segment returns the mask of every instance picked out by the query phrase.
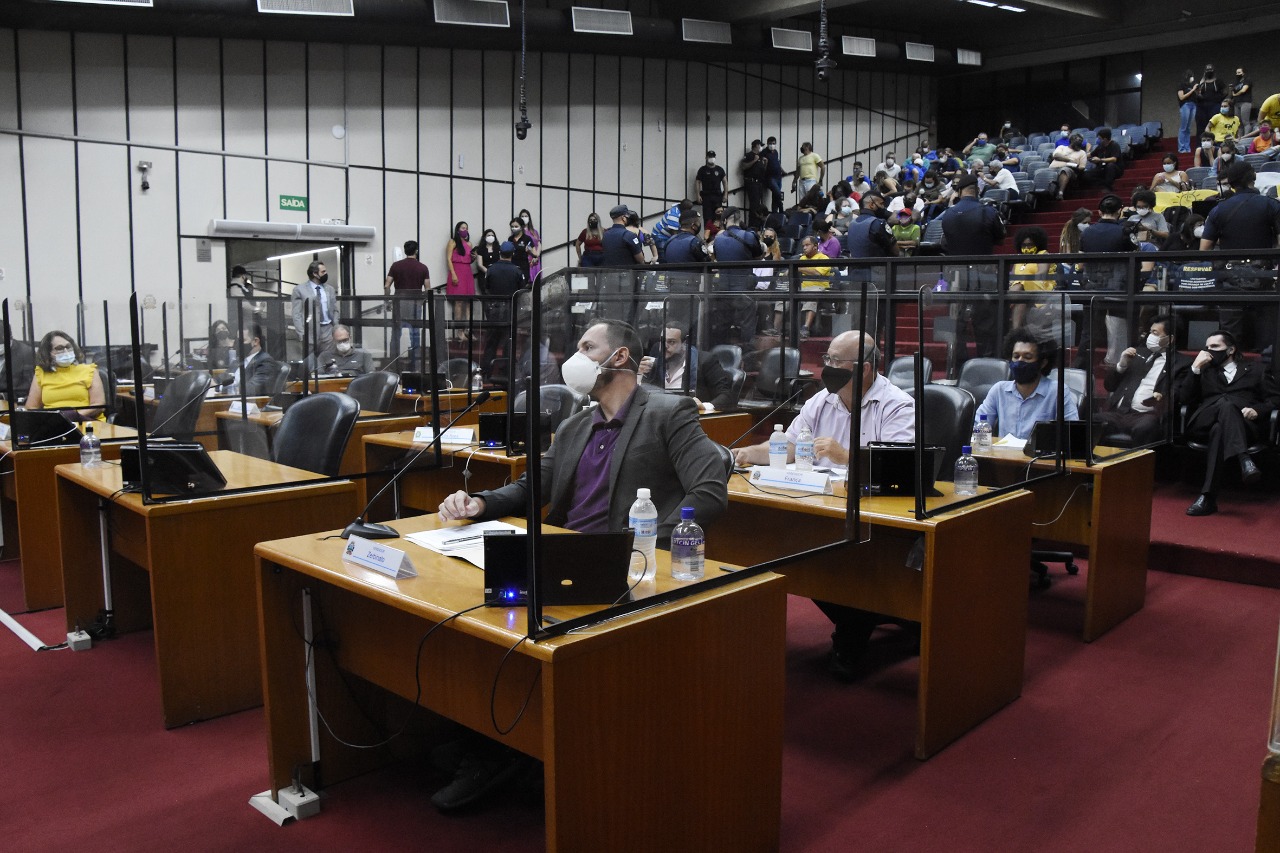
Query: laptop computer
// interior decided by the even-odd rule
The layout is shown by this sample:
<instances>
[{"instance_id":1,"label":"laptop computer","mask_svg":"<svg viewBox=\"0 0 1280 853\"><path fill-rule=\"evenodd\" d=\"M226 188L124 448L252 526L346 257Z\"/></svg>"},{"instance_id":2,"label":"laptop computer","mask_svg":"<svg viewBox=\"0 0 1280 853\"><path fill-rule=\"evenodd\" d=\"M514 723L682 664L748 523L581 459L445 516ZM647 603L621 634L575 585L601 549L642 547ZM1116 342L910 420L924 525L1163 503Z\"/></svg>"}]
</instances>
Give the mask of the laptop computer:
<instances>
[{"instance_id":1,"label":"laptop computer","mask_svg":"<svg viewBox=\"0 0 1280 853\"><path fill-rule=\"evenodd\" d=\"M203 446L197 443L185 443L165 441L149 441L147 448L147 471L150 494L185 494L214 492L225 488L227 481ZM121 447L122 484L126 490L140 490L142 486L141 454L138 444L128 444Z\"/></svg>"},{"instance_id":2,"label":"laptop computer","mask_svg":"<svg viewBox=\"0 0 1280 853\"><path fill-rule=\"evenodd\" d=\"M542 606L589 605L609 606L630 600L628 575L633 543L633 531L605 533L546 533L541 536L542 560L539 592ZM507 607L527 604L527 534L491 532L484 535L485 599L486 606Z\"/></svg>"},{"instance_id":3,"label":"laptop computer","mask_svg":"<svg viewBox=\"0 0 1280 853\"><path fill-rule=\"evenodd\" d=\"M917 492L915 458L915 445L909 442L871 442L860 450L862 460L861 480L862 492L869 496L915 496ZM938 457L945 452L943 447L930 446L924 448L922 487L925 496L939 496L940 492L933 488Z\"/></svg>"},{"instance_id":4,"label":"laptop computer","mask_svg":"<svg viewBox=\"0 0 1280 853\"><path fill-rule=\"evenodd\" d=\"M1058 437L1058 421L1039 421L1035 425L1031 436L1024 446L1024 454L1031 457L1060 456ZM1088 424L1084 421L1065 421L1067 444L1066 459L1089 460L1091 453L1088 434Z\"/></svg>"},{"instance_id":5,"label":"laptop computer","mask_svg":"<svg viewBox=\"0 0 1280 853\"><path fill-rule=\"evenodd\" d=\"M78 445L83 435L73 422L58 410L15 410L10 415L11 437L15 448L47 447L63 445Z\"/></svg>"},{"instance_id":6,"label":"laptop computer","mask_svg":"<svg viewBox=\"0 0 1280 853\"><path fill-rule=\"evenodd\" d=\"M510 422L511 440L509 449L515 454L522 454L526 451L527 439L527 413L517 412L509 419L505 412L479 412L478 417L478 443L485 448L508 448L508 423Z\"/></svg>"}]
</instances>

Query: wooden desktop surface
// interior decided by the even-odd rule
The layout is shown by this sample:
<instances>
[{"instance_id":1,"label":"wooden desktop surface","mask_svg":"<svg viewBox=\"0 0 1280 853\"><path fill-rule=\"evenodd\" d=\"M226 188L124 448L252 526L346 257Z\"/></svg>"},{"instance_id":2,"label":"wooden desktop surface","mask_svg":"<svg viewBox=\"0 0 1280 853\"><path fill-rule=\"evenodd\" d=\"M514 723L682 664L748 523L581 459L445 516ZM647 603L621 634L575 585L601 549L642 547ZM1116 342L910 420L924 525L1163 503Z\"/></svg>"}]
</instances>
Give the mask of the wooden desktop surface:
<instances>
[{"instance_id":1,"label":"wooden desktop surface","mask_svg":"<svg viewBox=\"0 0 1280 853\"><path fill-rule=\"evenodd\" d=\"M7 441L0 441L0 516L3 516L5 558L21 557L21 572L25 607L31 611L63 606L60 541L49 525L57 516L55 467L79 461L79 448L75 444L16 449ZM102 440L103 460L119 460L121 444L136 437L136 430L103 422L93 422L95 432Z\"/></svg>"},{"instance_id":2,"label":"wooden desktop surface","mask_svg":"<svg viewBox=\"0 0 1280 853\"><path fill-rule=\"evenodd\" d=\"M327 376L316 379L310 379L306 381L306 388L314 394L318 388L319 393L330 392L345 392L354 376ZM303 380L289 380L285 386L285 392L290 393L301 393L304 385Z\"/></svg>"},{"instance_id":3,"label":"wooden desktop surface","mask_svg":"<svg viewBox=\"0 0 1280 853\"><path fill-rule=\"evenodd\" d=\"M374 685L449 717L544 762L547 850L771 850L779 845L785 598L781 577L766 573L565 636L537 643L524 642L525 612L517 608L484 608L461 615L418 647L430 626L482 601L482 573L468 563L438 555L403 540L386 543L408 552L419 575L398 581L341 561L343 541L306 536L257 546L271 784L274 792L289 784L294 767L311 768L305 679L306 650L295 628L303 587L309 591L317 624L330 640L317 660L317 697L329 724L359 741L376 737L369 719L385 710L388 724L402 719L406 709L367 694L358 707L330 662ZM343 747L321 729L322 784L331 784L387 758ZM392 523L405 532L442 526L434 514ZM497 733L490 718L490 690L500 670L493 714L511 732ZM664 552L659 552L659 590L671 584Z\"/></svg>"},{"instance_id":4,"label":"wooden desktop surface","mask_svg":"<svg viewBox=\"0 0 1280 853\"><path fill-rule=\"evenodd\" d=\"M153 627L165 726L172 727L256 706L261 700L260 656L254 590L253 547L258 541L333 527L349 520L355 487L348 481L306 483L320 478L312 473L228 451L215 451L210 454L226 478L229 489L279 483L278 489L207 497L147 505L137 493L121 494L122 474L120 467L85 468L78 464L57 466L58 535L62 545L67 630L92 624L104 604L100 559L99 502L104 501L108 513L115 622L118 632Z\"/></svg>"},{"instance_id":5,"label":"wooden desktop surface","mask_svg":"<svg viewBox=\"0 0 1280 853\"><path fill-rule=\"evenodd\" d=\"M429 413L432 399L430 394L407 394L399 391L394 397L391 406L391 413L396 414L420 414ZM445 425L451 416L445 413L459 414L479 392L451 391L439 393L441 425ZM460 425L469 425L478 423L478 412L506 412L507 391L490 391L490 398L470 412L460 421Z\"/></svg>"},{"instance_id":6,"label":"wooden desktop surface","mask_svg":"<svg viewBox=\"0 0 1280 853\"><path fill-rule=\"evenodd\" d=\"M1102 460L1092 464L1077 459L1065 462L1066 475L1026 483L1025 487L1035 495L1034 521L1036 538L1086 547L1088 560L1083 637L1086 642L1096 639L1144 607L1150 535L1155 456L1149 449ZM1051 459L1032 462L1020 449L996 448L977 452L982 482L1008 484L1025 479L1029 463L1032 470L1050 471L1055 465ZM1120 454L1121 449L1099 448L1100 452Z\"/></svg>"},{"instance_id":7,"label":"wooden desktop surface","mask_svg":"<svg viewBox=\"0 0 1280 853\"><path fill-rule=\"evenodd\" d=\"M232 404L240 401L239 395L216 395L205 397L202 401L195 428L195 440L210 451L218 449L217 413L228 410ZM117 398L131 407L135 406L132 389L120 389L117 393ZM250 396L245 399L261 407L267 404L270 398L265 396ZM146 399L146 405L153 408L159 405L159 401L155 399Z\"/></svg>"},{"instance_id":8,"label":"wooden desktop surface","mask_svg":"<svg viewBox=\"0 0 1280 853\"><path fill-rule=\"evenodd\" d=\"M787 577L790 594L846 605L921 623L915 756L925 760L1021 695L1027 624L1027 571L1033 498L1028 492L1019 491L922 520L914 518L914 498L876 497L862 500L863 541L849 542L774 569ZM764 494L737 474L731 479L729 512L708 526L707 556L750 566L843 539L846 499L769 489L780 494ZM945 496L927 499L930 509L956 500L949 483L938 483ZM921 571L905 564L918 543L924 549Z\"/></svg>"}]
</instances>

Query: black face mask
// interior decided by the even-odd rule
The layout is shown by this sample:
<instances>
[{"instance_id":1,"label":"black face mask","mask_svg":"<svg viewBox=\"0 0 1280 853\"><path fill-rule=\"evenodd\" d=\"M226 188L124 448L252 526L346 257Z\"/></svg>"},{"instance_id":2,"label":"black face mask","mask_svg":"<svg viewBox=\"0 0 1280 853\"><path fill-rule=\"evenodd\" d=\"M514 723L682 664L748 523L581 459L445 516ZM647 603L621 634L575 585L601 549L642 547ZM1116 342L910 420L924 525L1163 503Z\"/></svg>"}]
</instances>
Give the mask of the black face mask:
<instances>
[{"instance_id":1,"label":"black face mask","mask_svg":"<svg viewBox=\"0 0 1280 853\"><path fill-rule=\"evenodd\" d=\"M1014 360L1010 362L1011 375L1014 381L1019 384L1028 384L1036 380L1040 373L1039 364L1036 362L1028 362L1020 360Z\"/></svg>"},{"instance_id":2,"label":"black face mask","mask_svg":"<svg viewBox=\"0 0 1280 853\"><path fill-rule=\"evenodd\" d=\"M762 238L762 242L767 246L771 246L775 243L775 238L766 236Z\"/></svg>"},{"instance_id":3,"label":"black face mask","mask_svg":"<svg viewBox=\"0 0 1280 853\"><path fill-rule=\"evenodd\" d=\"M849 369L838 368L831 366L823 366L821 373L821 381L825 389L830 393L835 394L842 388L849 384L853 376L853 371Z\"/></svg>"},{"instance_id":4,"label":"black face mask","mask_svg":"<svg viewBox=\"0 0 1280 853\"><path fill-rule=\"evenodd\" d=\"M1214 351L1210 350L1211 358L1212 359L1211 364L1216 367L1222 365L1228 358L1230 354L1229 350Z\"/></svg>"},{"instance_id":5,"label":"black face mask","mask_svg":"<svg viewBox=\"0 0 1280 853\"><path fill-rule=\"evenodd\" d=\"M237 349L238 356L242 359L246 358L250 355L252 348L251 343L242 342L238 344Z\"/></svg>"},{"instance_id":6,"label":"black face mask","mask_svg":"<svg viewBox=\"0 0 1280 853\"><path fill-rule=\"evenodd\" d=\"M327 283L329 277L327 273L317 278L318 283L323 284Z\"/></svg>"}]
</instances>

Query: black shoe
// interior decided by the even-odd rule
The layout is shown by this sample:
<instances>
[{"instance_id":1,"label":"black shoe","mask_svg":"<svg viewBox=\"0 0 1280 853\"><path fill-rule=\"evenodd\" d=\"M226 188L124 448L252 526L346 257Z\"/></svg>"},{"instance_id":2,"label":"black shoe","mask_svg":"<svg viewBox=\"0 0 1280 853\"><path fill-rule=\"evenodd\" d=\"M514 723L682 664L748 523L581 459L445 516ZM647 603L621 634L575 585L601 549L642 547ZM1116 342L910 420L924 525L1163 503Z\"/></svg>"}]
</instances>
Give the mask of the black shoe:
<instances>
[{"instance_id":1,"label":"black shoe","mask_svg":"<svg viewBox=\"0 0 1280 853\"><path fill-rule=\"evenodd\" d=\"M857 680L863 674L862 663L869 646L869 640L855 639L852 643L846 638L842 639L840 633L832 633L832 648L828 662L828 668L831 675L841 681L850 682Z\"/></svg>"},{"instance_id":2,"label":"black shoe","mask_svg":"<svg viewBox=\"0 0 1280 853\"><path fill-rule=\"evenodd\" d=\"M525 768L525 759L523 755L508 750L493 755L470 755L463 759L452 783L436 792L431 798L432 804L442 812L455 811L477 801L490 792L511 781Z\"/></svg>"},{"instance_id":3,"label":"black shoe","mask_svg":"<svg viewBox=\"0 0 1280 853\"><path fill-rule=\"evenodd\" d=\"M1261 472L1258 466L1248 454L1242 454L1240 458L1241 480L1244 485L1251 485L1257 482L1261 479Z\"/></svg>"},{"instance_id":4,"label":"black shoe","mask_svg":"<svg viewBox=\"0 0 1280 853\"><path fill-rule=\"evenodd\" d=\"M1206 516L1217 512L1218 508L1214 496L1207 494L1202 494L1194 503L1187 508L1186 513L1189 516Z\"/></svg>"}]
</instances>

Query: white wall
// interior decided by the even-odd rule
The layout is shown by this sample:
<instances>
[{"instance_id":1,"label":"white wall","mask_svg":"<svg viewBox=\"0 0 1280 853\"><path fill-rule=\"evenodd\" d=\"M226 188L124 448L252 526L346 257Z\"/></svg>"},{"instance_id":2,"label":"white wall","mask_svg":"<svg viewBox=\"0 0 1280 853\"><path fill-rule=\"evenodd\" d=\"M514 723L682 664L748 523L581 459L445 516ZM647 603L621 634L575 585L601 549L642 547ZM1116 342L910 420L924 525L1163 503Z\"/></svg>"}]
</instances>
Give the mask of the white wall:
<instances>
[{"instance_id":1,"label":"white wall","mask_svg":"<svg viewBox=\"0 0 1280 853\"><path fill-rule=\"evenodd\" d=\"M515 141L518 57L504 52L0 30L0 197L12 202L0 206L0 295L31 300L60 316L79 300L124 300L132 292L167 300L222 302L227 273L217 240L211 264L197 261L196 244L212 218L317 222L331 217L378 228L378 241L354 247L355 292L378 294L394 247L415 238L438 281L443 276L444 248L455 220L466 219L477 238L485 226L503 233L510 214L529 207L548 247L546 269L564 266L573 254L564 244L581 230L588 214L624 201L651 218L692 190L692 174L713 147L739 186L733 167L751 138L777 135L787 164L806 139L828 160L849 154L873 165L890 146L904 151L926 132L937 99L932 79L904 75L839 71L820 88L811 67L734 64L610 56L535 54L528 56L530 138ZM280 194L308 196L309 212L281 211ZM150 191L140 191L138 160L151 160ZM829 178L848 173L848 162L831 166Z\"/></svg>"}]
</instances>

